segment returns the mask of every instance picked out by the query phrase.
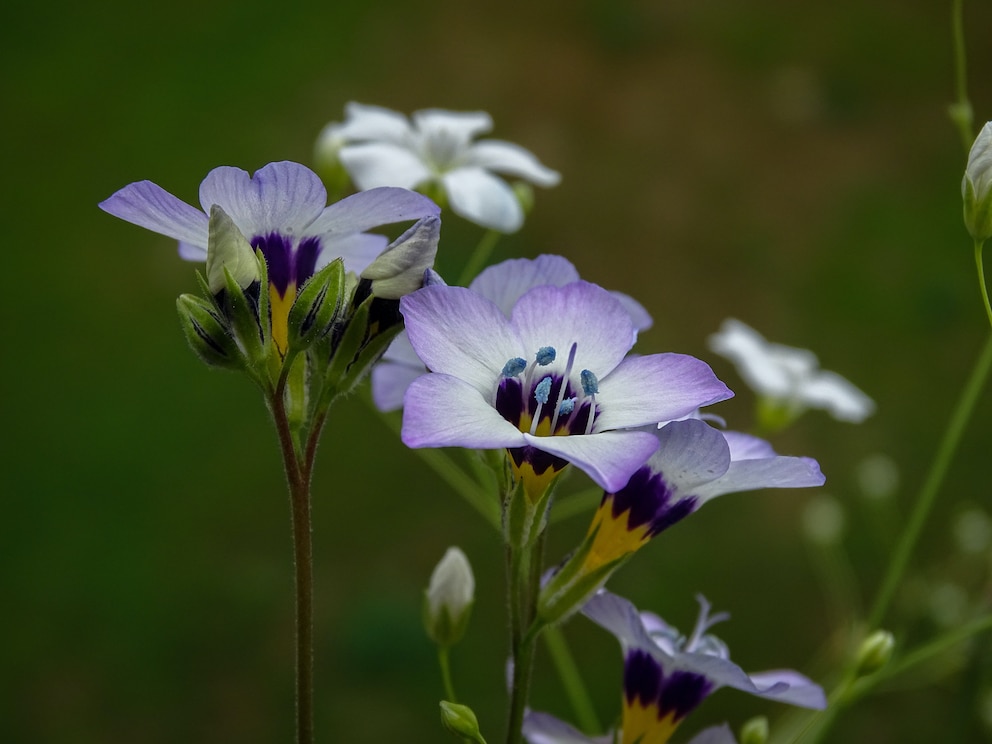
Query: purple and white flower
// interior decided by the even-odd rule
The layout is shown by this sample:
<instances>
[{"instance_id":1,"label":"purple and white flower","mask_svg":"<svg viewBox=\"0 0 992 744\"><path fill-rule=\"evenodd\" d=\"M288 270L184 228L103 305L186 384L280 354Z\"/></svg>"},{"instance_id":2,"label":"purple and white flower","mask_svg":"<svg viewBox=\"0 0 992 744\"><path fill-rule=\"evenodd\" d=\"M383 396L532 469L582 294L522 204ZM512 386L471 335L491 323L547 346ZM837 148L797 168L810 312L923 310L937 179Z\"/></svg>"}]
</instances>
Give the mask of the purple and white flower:
<instances>
[{"instance_id":1,"label":"purple and white flower","mask_svg":"<svg viewBox=\"0 0 992 744\"><path fill-rule=\"evenodd\" d=\"M529 744L616 744L628 744L634 740L629 738L622 732L622 737L610 732L601 736L590 736L582 733L572 726L549 714L529 710L525 715L523 726L523 735ZM738 744L728 725L722 725L709 727L696 734L687 744ZM642 739L640 744L657 744L658 739Z\"/></svg>"},{"instance_id":2,"label":"purple and white flower","mask_svg":"<svg viewBox=\"0 0 992 744\"><path fill-rule=\"evenodd\" d=\"M760 397L782 409L787 420L791 420L808 408L825 409L839 420L859 423L873 413L875 404L869 397L847 380L836 373L820 369L816 355L812 351L769 342L754 329L738 320L731 318L724 321L719 332L710 336L709 343L713 351L731 360L744 380Z\"/></svg>"},{"instance_id":3,"label":"purple and white flower","mask_svg":"<svg viewBox=\"0 0 992 744\"><path fill-rule=\"evenodd\" d=\"M371 266L388 245L387 237L366 231L383 225L414 220L436 221L440 208L424 196L401 188L380 188L357 194L328 206L326 191L318 176L303 165L287 161L267 164L252 176L242 169L226 166L213 169L200 184L199 195L202 211L180 200L149 180L136 182L121 189L99 205L106 212L137 225L178 240L180 257L193 261L207 260L209 211L214 204L222 208L252 246L264 255L269 277L274 341L283 352L286 347L286 319L298 288L318 270L337 257L343 258L346 269L359 275ZM404 250L391 252L389 264L403 264L418 279L433 260L438 229L436 224L429 226L433 241L421 239L426 228L415 231L424 260L412 261L408 255L398 262L395 257ZM375 265L380 274L383 266Z\"/></svg>"},{"instance_id":4,"label":"purple and white flower","mask_svg":"<svg viewBox=\"0 0 992 744\"><path fill-rule=\"evenodd\" d=\"M544 285L561 286L580 280L579 274L573 264L563 257L554 255L541 255L534 259L510 259L484 269L469 285L469 289L495 302L508 318L517 299L534 287ZM429 371L417 355L405 331L399 334L372 372L371 381L374 404L383 412L401 409L406 388L418 377ZM636 333L651 328L652 319L643 306L627 295L614 291L613 296L623 303L631 317ZM435 283L444 283L435 275Z\"/></svg>"},{"instance_id":5,"label":"purple and white flower","mask_svg":"<svg viewBox=\"0 0 992 744\"><path fill-rule=\"evenodd\" d=\"M792 669L748 674L730 660L728 648L720 639L708 633L710 627L730 617L724 613L710 615L708 601L699 596L700 614L693 632L686 637L653 613L640 613L628 600L602 590L589 600L581 612L618 638L624 655L622 742L648 742L655 744L666 742L683 719L700 705L704 699L721 687L730 687L760 697L806 708L823 709L827 703L822 688Z\"/></svg>"},{"instance_id":6,"label":"purple and white flower","mask_svg":"<svg viewBox=\"0 0 992 744\"><path fill-rule=\"evenodd\" d=\"M733 396L706 364L690 356L669 353L627 358L635 337L635 326L625 305L608 291L582 280L561 286L536 285L514 301L508 317L499 304L465 287L429 286L403 298L400 307L412 347L431 372L416 379L406 390L401 438L410 447L458 446L476 449L507 449L515 472L535 499L568 463L573 463L611 493L621 487L658 447L658 439L650 432L632 430L650 423L679 418L701 407Z\"/></svg>"},{"instance_id":7,"label":"purple and white flower","mask_svg":"<svg viewBox=\"0 0 992 744\"><path fill-rule=\"evenodd\" d=\"M521 228L524 216L523 209L511 186L495 173L518 178L543 187L555 186L560 180L559 174L541 164L532 153L513 143L493 139L472 141L479 135L492 130L492 120L486 112L458 112L430 109L415 112L410 119L399 113L382 107L350 103L346 107L346 121L327 125L318 140L317 151L332 150L360 190L384 186L397 186L413 189L436 187L443 192L455 213L481 226L508 233Z\"/></svg>"}]
</instances>

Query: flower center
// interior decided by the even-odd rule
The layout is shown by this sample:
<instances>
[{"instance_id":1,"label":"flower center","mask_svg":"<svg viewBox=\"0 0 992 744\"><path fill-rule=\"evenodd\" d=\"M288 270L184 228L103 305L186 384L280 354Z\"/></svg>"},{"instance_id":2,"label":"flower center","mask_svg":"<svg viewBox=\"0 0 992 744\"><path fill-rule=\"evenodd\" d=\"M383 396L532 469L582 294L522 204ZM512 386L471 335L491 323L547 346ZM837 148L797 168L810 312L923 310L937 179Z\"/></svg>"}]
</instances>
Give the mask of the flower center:
<instances>
[{"instance_id":1,"label":"flower center","mask_svg":"<svg viewBox=\"0 0 992 744\"><path fill-rule=\"evenodd\" d=\"M437 176L454 169L460 165L463 159L466 148L464 138L446 129L440 129L421 136L419 146L422 157Z\"/></svg>"},{"instance_id":2,"label":"flower center","mask_svg":"<svg viewBox=\"0 0 992 744\"><path fill-rule=\"evenodd\" d=\"M596 395L598 391L598 380L595 374L586 368L580 372L577 386L571 378L578 344L572 343L563 373L549 369L558 357L557 350L550 346L538 348L531 363L519 357L508 360L502 370L495 394L494 406L505 419L529 434L539 436L555 436L592 433L596 415Z\"/></svg>"}]
</instances>

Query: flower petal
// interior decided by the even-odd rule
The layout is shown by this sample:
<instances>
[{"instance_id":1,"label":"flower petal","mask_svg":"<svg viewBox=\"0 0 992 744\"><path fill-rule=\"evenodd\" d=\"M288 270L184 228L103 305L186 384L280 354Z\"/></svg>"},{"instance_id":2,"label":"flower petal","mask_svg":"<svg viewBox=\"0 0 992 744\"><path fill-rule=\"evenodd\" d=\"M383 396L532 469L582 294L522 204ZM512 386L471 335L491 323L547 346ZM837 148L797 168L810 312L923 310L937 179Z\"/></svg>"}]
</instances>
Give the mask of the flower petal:
<instances>
[{"instance_id":1,"label":"flower petal","mask_svg":"<svg viewBox=\"0 0 992 744\"><path fill-rule=\"evenodd\" d=\"M819 486L826 482L817 462L811 458L801 457L776 456L769 458L733 461L724 475L710 482L693 489L692 493L702 502L724 494L767 488L795 488Z\"/></svg>"},{"instance_id":2,"label":"flower petal","mask_svg":"<svg viewBox=\"0 0 992 744\"><path fill-rule=\"evenodd\" d=\"M321 240L321 250L316 260L315 271L319 270L331 261L338 257L343 259L346 270L358 274L365 270L386 247L389 239L385 236L373 233L326 234Z\"/></svg>"},{"instance_id":3,"label":"flower petal","mask_svg":"<svg viewBox=\"0 0 992 744\"><path fill-rule=\"evenodd\" d=\"M524 445L523 434L501 416L474 388L464 381L446 374L433 373L421 376L408 387L404 400L404 409L401 436L403 442L410 447L434 447L455 446L473 449L493 449Z\"/></svg>"},{"instance_id":4,"label":"flower petal","mask_svg":"<svg viewBox=\"0 0 992 744\"><path fill-rule=\"evenodd\" d=\"M758 696L802 707L817 709L826 709L827 702L822 688L803 675L791 670L777 670L750 674L750 679L756 689L760 690Z\"/></svg>"},{"instance_id":5,"label":"flower petal","mask_svg":"<svg viewBox=\"0 0 992 744\"><path fill-rule=\"evenodd\" d=\"M609 734L598 737L591 737L586 735L564 722L549 714L532 711L527 711L524 718L522 732L528 744L611 744L613 737Z\"/></svg>"},{"instance_id":6,"label":"flower petal","mask_svg":"<svg viewBox=\"0 0 992 744\"><path fill-rule=\"evenodd\" d=\"M627 358L607 376L600 378L599 386L600 414L596 421L596 430L633 427L681 418L698 408L730 398L734 395L714 374L706 363L687 355L672 353Z\"/></svg>"},{"instance_id":7,"label":"flower petal","mask_svg":"<svg viewBox=\"0 0 992 744\"><path fill-rule=\"evenodd\" d=\"M612 493L626 485L632 474L640 468L658 447L658 441L651 433L640 431L613 431L584 435L562 436L535 436L524 433L527 444L566 460L585 472L603 489Z\"/></svg>"},{"instance_id":8,"label":"flower petal","mask_svg":"<svg viewBox=\"0 0 992 744\"><path fill-rule=\"evenodd\" d=\"M695 495L698 486L716 479L725 474L731 465L731 455L726 441L719 431L699 420L690 419L668 423L656 432L661 446L648 462L652 470L663 474L665 483L676 490L680 496Z\"/></svg>"},{"instance_id":9,"label":"flower petal","mask_svg":"<svg viewBox=\"0 0 992 744\"><path fill-rule=\"evenodd\" d=\"M514 305L521 296L534 287L545 285L561 286L579 280L579 275L573 264L561 256L544 254L534 259L519 258L506 260L498 264L487 267L470 283L469 288L494 302L509 317Z\"/></svg>"},{"instance_id":10,"label":"flower petal","mask_svg":"<svg viewBox=\"0 0 992 744\"><path fill-rule=\"evenodd\" d=\"M430 286L401 298L400 307L410 340L418 355L430 370L459 377L475 388L487 400L494 396L500 373L507 361L520 356L524 348L509 322L495 304L466 288L443 286Z\"/></svg>"},{"instance_id":11,"label":"flower petal","mask_svg":"<svg viewBox=\"0 0 992 744\"><path fill-rule=\"evenodd\" d=\"M828 371L820 371L814 377L804 384L798 392L801 401L810 407L827 409L837 420L860 423L875 411L875 402L841 375Z\"/></svg>"},{"instance_id":12,"label":"flower petal","mask_svg":"<svg viewBox=\"0 0 992 744\"><path fill-rule=\"evenodd\" d=\"M440 214L440 208L426 196L402 188L382 187L356 193L328 206L308 228L307 234L324 236L336 234L364 232L372 228L399 222L412 221Z\"/></svg>"},{"instance_id":13,"label":"flower petal","mask_svg":"<svg viewBox=\"0 0 992 744\"><path fill-rule=\"evenodd\" d=\"M576 342L577 348L573 369L576 376L583 369L591 370L601 381L619 365L633 344L633 327L629 315L623 305L604 289L588 282L580 281L559 287L545 285L534 288L522 296L513 309L510 321L519 333L528 359L541 347L550 346L557 350L557 360L546 368L549 374L564 372L571 345ZM663 419L652 419L640 423L655 423Z\"/></svg>"},{"instance_id":14,"label":"flower petal","mask_svg":"<svg viewBox=\"0 0 992 744\"><path fill-rule=\"evenodd\" d=\"M373 400L377 408L382 411L398 410L402 407L404 394L407 388L415 379L428 371L414 350L405 331L401 331L387 349L379 363L376 364L371 373L371 387Z\"/></svg>"},{"instance_id":15,"label":"flower petal","mask_svg":"<svg viewBox=\"0 0 992 744\"><path fill-rule=\"evenodd\" d=\"M433 175L419 156L407 147L389 142L367 142L346 145L339 150L338 156L342 164L358 188L364 190L386 186L413 188L430 180Z\"/></svg>"},{"instance_id":16,"label":"flower petal","mask_svg":"<svg viewBox=\"0 0 992 744\"><path fill-rule=\"evenodd\" d=\"M460 216L483 227L494 229L506 233L513 233L523 225L523 210L517 197L510 186L504 181L481 168L473 167L459 167L442 175L441 180L453 211Z\"/></svg>"},{"instance_id":17,"label":"flower petal","mask_svg":"<svg viewBox=\"0 0 992 744\"><path fill-rule=\"evenodd\" d=\"M589 599L581 610L582 614L605 629L617 638L625 652L629 649L634 648L647 651L667 665L671 664L673 658L661 649L650 637L635 606L624 598L601 589Z\"/></svg>"},{"instance_id":18,"label":"flower petal","mask_svg":"<svg viewBox=\"0 0 992 744\"><path fill-rule=\"evenodd\" d=\"M687 744L738 744L730 728L726 723L718 726L712 726L705 729L696 734Z\"/></svg>"},{"instance_id":19,"label":"flower petal","mask_svg":"<svg viewBox=\"0 0 992 744\"><path fill-rule=\"evenodd\" d=\"M116 217L203 250L203 257L197 260L205 260L205 252L208 240L208 218L204 213L184 202L150 181L146 180L129 184L99 204L99 208Z\"/></svg>"},{"instance_id":20,"label":"flower petal","mask_svg":"<svg viewBox=\"0 0 992 744\"><path fill-rule=\"evenodd\" d=\"M635 328L635 341L636 339L636 332L647 330L653 325L653 319L645 308L636 300L624 293L613 291L612 294L623 304L631 318L633 324Z\"/></svg>"},{"instance_id":21,"label":"flower petal","mask_svg":"<svg viewBox=\"0 0 992 744\"><path fill-rule=\"evenodd\" d=\"M206 213L214 203L219 205L231 218L248 239L275 231L296 236L306 233L311 222L320 215L327 202L326 191L318 176L306 166L289 161L268 163L252 176L240 168L224 166L213 169L202 182L200 188L200 201Z\"/></svg>"},{"instance_id":22,"label":"flower petal","mask_svg":"<svg viewBox=\"0 0 992 744\"><path fill-rule=\"evenodd\" d=\"M469 164L504 174L518 177L543 187L552 187L558 184L561 178L559 173L545 166L529 151L514 143L498 140L485 140L472 144L469 153Z\"/></svg>"},{"instance_id":23,"label":"flower petal","mask_svg":"<svg viewBox=\"0 0 992 744\"><path fill-rule=\"evenodd\" d=\"M460 141L465 142L492 129L493 123L489 114L481 111L473 112L459 112L437 109L426 109L415 112L411 117L415 128L428 137L441 134L455 138Z\"/></svg>"},{"instance_id":24,"label":"flower petal","mask_svg":"<svg viewBox=\"0 0 992 744\"><path fill-rule=\"evenodd\" d=\"M408 142L412 129L406 117L402 114L383 107L350 102L345 107L346 119L344 123L337 125L336 135L350 141L371 140L383 140L397 143Z\"/></svg>"}]
</instances>

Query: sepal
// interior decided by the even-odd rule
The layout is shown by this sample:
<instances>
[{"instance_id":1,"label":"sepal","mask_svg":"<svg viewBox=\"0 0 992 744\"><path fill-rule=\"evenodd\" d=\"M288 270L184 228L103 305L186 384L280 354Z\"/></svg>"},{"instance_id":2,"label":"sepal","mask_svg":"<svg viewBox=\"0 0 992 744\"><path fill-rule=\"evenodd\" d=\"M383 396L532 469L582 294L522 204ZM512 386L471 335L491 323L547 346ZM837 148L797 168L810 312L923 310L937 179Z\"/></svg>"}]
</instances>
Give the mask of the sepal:
<instances>
[{"instance_id":1,"label":"sepal","mask_svg":"<svg viewBox=\"0 0 992 744\"><path fill-rule=\"evenodd\" d=\"M300 290L289 312L288 321L288 343L290 351L303 351L331 329L341 311L345 286L345 271L342 259L338 258L328 264L308 280Z\"/></svg>"},{"instance_id":2,"label":"sepal","mask_svg":"<svg viewBox=\"0 0 992 744\"><path fill-rule=\"evenodd\" d=\"M226 369L245 370L245 359L226 322L218 313L215 305L209 301L191 294L183 294L177 300L177 309L184 334L193 351L205 364Z\"/></svg>"},{"instance_id":3,"label":"sepal","mask_svg":"<svg viewBox=\"0 0 992 744\"><path fill-rule=\"evenodd\" d=\"M215 299L229 321L232 332L250 365L255 369L264 370L270 346L266 343L264 329L259 316L259 301L261 293L261 284L256 281L244 288L240 286L236 278L225 268L223 272L226 283L226 289L216 295Z\"/></svg>"},{"instance_id":4,"label":"sepal","mask_svg":"<svg viewBox=\"0 0 992 744\"><path fill-rule=\"evenodd\" d=\"M527 487L527 482L522 478L510 479L511 485L503 507L503 521L504 539L506 544L516 549L523 549L533 544L546 526L548 510L561 473L559 471L547 484L543 491L535 498Z\"/></svg>"}]
</instances>

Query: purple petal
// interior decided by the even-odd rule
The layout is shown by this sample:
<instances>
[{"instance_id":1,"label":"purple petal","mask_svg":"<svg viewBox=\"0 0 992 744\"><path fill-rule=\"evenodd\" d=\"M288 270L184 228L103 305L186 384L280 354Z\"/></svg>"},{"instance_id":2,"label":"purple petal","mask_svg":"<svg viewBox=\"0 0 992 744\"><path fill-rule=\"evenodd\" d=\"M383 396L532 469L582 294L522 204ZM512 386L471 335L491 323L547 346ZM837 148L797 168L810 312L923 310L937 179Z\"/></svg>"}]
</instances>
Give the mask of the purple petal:
<instances>
[{"instance_id":1,"label":"purple petal","mask_svg":"<svg viewBox=\"0 0 992 744\"><path fill-rule=\"evenodd\" d=\"M411 343L419 356L431 371L453 375L469 383L487 400L494 395L501 371L508 360L520 356L524 348L509 322L496 305L464 287L433 286L424 288L402 298L400 306Z\"/></svg>"},{"instance_id":2,"label":"purple petal","mask_svg":"<svg viewBox=\"0 0 992 744\"><path fill-rule=\"evenodd\" d=\"M613 737L608 734L604 736L596 737L587 736L573 727L551 715L542 712L526 711L524 719L522 733L528 744L611 744Z\"/></svg>"},{"instance_id":3,"label":"purple petal","mask_svg":"<svg viewBox=\"0 0 992 744\"><path fill-rule=\"evenodd\" d=\"M661 446L648 462L653 472L663 473L665 482L682 496L698 494L697 487L714 480L725 474L732 463L729 448L720 432L699 420L690 420L670 422L656 432Z\"/></svg>"},{"instance_id":4,"label":"purple petal","mask_svg":"<svg viewBox=\"0 0 992 744\"><path fill-rule=\"evenodd\" d=\"M417 378L408 388L405 397L401 439L409 447L434 447L455 446L473 449L493 449L520 446L525 443L523 434L507 421L474 389L466 382L446 374L432 373Z\"/></svg>"},{"instance_id":5,"label":"purple petal","mask_svg":"<svg viewBox=\"0 0 992 744\"><path fill-rule=\"evenodd\" d=\"M826 709L827 702L822 688L803 675L791 670L775 670L758 673L753 673L749 675L751 681L756 688L759 696L802 707L816 709Z\"/></svg>"},{"instance_id":6,"label":"purple petal","mask_svg":"<svg viewBox=\"0 0 992 744\"><path fill-rule=\"evenodd\" d=\"M681 418L701 407L730 398L734 395L714 374L707 364L691 356L671 353L629 358L607 376L600 378L599 397L602 412L596 422L596 430L633 427Z\"/></svg>"},{"instance_id":7,"label":"purple petal","mask_svg":"<svg viewBox=\"0 0 992 744\"><path fill-rule=\"evenodd\" d=\"M425 217L439 215L440 209L435 203L423 195L402 188L383 187L357 193L328 206L308 228L308 234L317 235L364 232L372 228L404 221L415 221Z\"/></svg>"},{"instance_id":8,"label":"purple petal","mask_svg":"<svg viewBox=\"0 0 992 744\"><path fill-rule=\"evenodd\" d=\"M692 738L687 744L738 744L730 728L726 723L721 725L709 727L701 731Z\"/></svg>"},{"instance_id":9,"label":"purple petal","mask_svg":"<svg viewBox=\"0 0 992 744\"><path fill-rule=\"evenodd\" d=\"M628 295L624 293L614 291L612 293L624 306L627 310L637 332L648 330L653 324L653 320L645 307Z\"/></svg>"},{"instance_id":10,"label":"purple petal","mask_svg":"<svg viewBox=\"0 0 992 744\"><path fill-rule=\"evenodd\" d=\"M534 259L510 259L486 268L470 283L469 288L496 303L509 318L514 305L521 296L534 287L545 285L562 286L579 280L579 274L573 265L565 258L555 255L541 255Z\"/></svg>"},{"instance_id":11,"label":"purple petal","mask_svg":"<svg viewBox=\"0 0 992 744\"><path fill-rule=\"evenodd\" d=\"M648 651L666 665L671 664L672 657L659 648L649 636L636 607L624 598L601 589L585 605L581 610L582 614L605 629L617 638L625 652L630 648Z\"/></svg>"},{"instance_id":12,"label":"purple petal","mask_svg":"<svg viewBox=\"0 0 992 744\"><path fill-rule=\"evenodd\" d=\"M373 233L352 233L348 234L331 234L320 239L321 251L317 258L315 272L339 256L343 259L346 270L358 274L365 270L387 246L389 240L386 236Z\"/></svg>"},{"instance_id":13,"label":"purple petal","mask_svg":"<svg viewBox=\"0 0 992 744\"><path fill-rule=\"evenodd\" d=\"M363 191L374 188L387 186L411 189L431 180L432 174L420 157L406 146L385 142L367 142L345 146L337 153L340 161L358 188Z\"/></svg>"},{"instance_id":14,"label":"purple petal","mask_svg":"<svg viewBox=\"0 0 992 744\"><path fill-rule=\"evenodd\" d=\"M657 439L650 433L638 431L620 431L582 435L542 437L524 434L527 443L536 448L566 460L585 472L602 488L611 493L621 489L657 448Z\"/></svg>"},{"instance_id":15,"label":"purple petal","mask_svg":"<svg viewBox=\"0 0 992 744\"><path fill-rule=\"evenodd\" d=\"M504 233L512 233L522 227L524 216L522 207L512 188L504 181L481 168L461 167L443 174L441 181L454 213L483 227L494 229Z\"/></svg>"},{"instance_id":16,"label":"purple petal","mask_svg":"<svg viewBox=\"0 0 992 744\"><path fill-rule=\"evenodd\" d=\"M729 446L732 460L741 460L773 457L777 455L770 443L765 440L755 436L740 432L732 431L721 431Z\"/></svg>"},{"instance_id":17,"label":"purple petal","mask_svg":"<svg viewBox=\"0 0 992 744\"><path fill-rule=\"evenodd\" d=\"M724 475L693 490L693 494L703 501L725 494L767 488L795 488L819 486L826 482L817 462L811 458L799 457L776 456L771 458L734 461Z\"/></svg>"},{"instance_id":18,"label":"purple petal","mask_svg":"<svg viewBox=\"0 0 992 744\"><path fill-rule=\"evenodd\" d=\"M326 190L317 175L303 165L288 161L268 163L252 176L240 168L224 166L213 169L202 182L200 188L200 202L207 213L213 204L219 205L234 221L248 239L276 231L297 237L313 233L306 228L322 213L327 201Z\"/></svg>"},{"instance_id":19,"label":"purple petal","mask_svg":"<svg viewBox=\"0 0 992 744\"><path fill-rule=\"evenodd\" d=\"M543 187L552 187L558 184L561 178L559 173L545 166L529 151L514 143L498 140L484 140L476 143L471 147L469 154L469 164L497 172L520 178Z\"/></svg>"},{"instance_id":20,"label":"purple petal","mask_svg":"<svg viewBox=\"0 0 992 744\"><path fill-rule=\"evenodd\" d=\"M577 343L573 374L577 375L582 369L590 369L601 381L620 364L633 342L633 329L630 318L623 305L603 288L580 280L561 287L545 286L536 287L522 296L513 309L511 320L520 335L528 360L541 347L550 346L557 350L557 360L547 368L548 373L563 373L571 345ZM650 419L655 423L662 419Z\"/></svg>"},{"instance_id":21,"label":"purple petal","mask_svg":"<svg viewBox=\"0 0 992 744\"><path fill-rule=\"evenodd\" d=\"M203 250L203 257L197 260L204 260L208 236L208 219L206 215L150 181L145 180L127 185L99 204L99 208L116 217Z\"/></svg>"}]
</instances>

